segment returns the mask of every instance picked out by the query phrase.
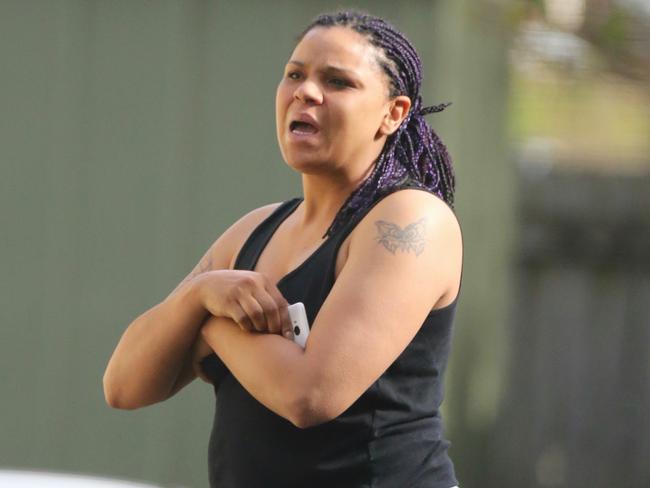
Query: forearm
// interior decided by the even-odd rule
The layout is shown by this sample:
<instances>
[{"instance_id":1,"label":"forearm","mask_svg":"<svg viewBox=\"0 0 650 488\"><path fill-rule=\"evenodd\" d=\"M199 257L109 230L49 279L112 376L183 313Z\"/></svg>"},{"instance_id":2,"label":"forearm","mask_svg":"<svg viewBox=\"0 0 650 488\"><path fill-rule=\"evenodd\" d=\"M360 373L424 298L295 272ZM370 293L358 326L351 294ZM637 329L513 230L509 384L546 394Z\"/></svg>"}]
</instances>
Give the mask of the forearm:
<instances>
[{"instance_id":1,"label":"forearm","mask_svg":"<svg viewBox=\"0 0 650 488\"><path fill-rule=\"evenodd\" d=\"M300 427L304 427L307 421L306 413L310 411L308 390L313 383L313 369L308 367L305 351L293 341L276 334L249 332L241 329L233 320L223 317L210 317L200 331L204 339L221 359L244 388L261 403L274 412Z\"/></svg>"},{"instance_id":2,"label":"forearm","mask_svg":"<svg viewBox=\"0 0 650 488\"><path fill-rule=\"evenodd\" d=\"M103 380L104 390L107 403L116 408L133 409L159 402L167 398L199 332L208 315L201 303L193 281L188 281L176 292L163 301L138 317L127 327L109 361Z\"/></svg>"}]
</instances>

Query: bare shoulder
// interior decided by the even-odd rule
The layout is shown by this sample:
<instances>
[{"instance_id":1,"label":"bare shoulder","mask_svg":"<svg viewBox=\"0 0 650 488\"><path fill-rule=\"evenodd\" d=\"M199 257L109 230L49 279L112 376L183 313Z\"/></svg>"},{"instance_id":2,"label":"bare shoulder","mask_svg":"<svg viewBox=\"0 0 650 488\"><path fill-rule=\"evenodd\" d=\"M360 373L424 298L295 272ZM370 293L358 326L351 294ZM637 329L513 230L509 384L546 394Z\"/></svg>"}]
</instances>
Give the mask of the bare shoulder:
<instances>
[{"instance_id":1,"label":"bare shoulder","mask_svg":"<svg viewBox=\"0 0 650 488\"><path fill-rule=\"evenodd\" d=\"M456 241L457 246L462 248L462 236L460 224L455 213L449 205L439 197L428 191L412 188L407 188L393 192L376 203L361 220L353 232L352 239L355 235L372 234L385 235L392 232L393 237L412 242L423 236L422 232L426 229L431 233L444 236ZM403 223L401 227L397 222Z\"/></svg>"},{"instance_id":2,"label":"bare shoulder","mask_svg":"<svg viewBox=\"0 0 650 488\"><path fill-rule=\"evenodd\" d=\"M276 202L255 208L244 215L233 224L224 234L229 233L229 238L231 241L231 250L228 262L228 269L232 269L236 259L243 245L254 229L258 226L276 210L284 202Z\"/></svg>"},{"instance_id":3,"label":"bare shoulder","mask_svg":"<svg viewBox=\"0 0 650 488\"><path fill-rule=\"evenodd\" d=\"M231 269L241 248L248 237L258 225L273 213L283 202L275 202L258 207L251 210L239 218L232 224L217 238L208 251L211 253L212 263L211 269Z\"/></svg>"},{"instance_id":4,"label":"bare shoulder","mask_svg":"<svg viewBox=\"0 0 650 488\"><path fill-rule=\"evenodd\" d=\"M284 202L277 202L258 207L251 210L238 219L232 224L222 233L218 237L209 247L194 267L168 296L169 299L182 285L196 276L207 271L223 269L232 269L236 257L247 238L253 230L277 208Z\"/></svg>"}]
</instances>

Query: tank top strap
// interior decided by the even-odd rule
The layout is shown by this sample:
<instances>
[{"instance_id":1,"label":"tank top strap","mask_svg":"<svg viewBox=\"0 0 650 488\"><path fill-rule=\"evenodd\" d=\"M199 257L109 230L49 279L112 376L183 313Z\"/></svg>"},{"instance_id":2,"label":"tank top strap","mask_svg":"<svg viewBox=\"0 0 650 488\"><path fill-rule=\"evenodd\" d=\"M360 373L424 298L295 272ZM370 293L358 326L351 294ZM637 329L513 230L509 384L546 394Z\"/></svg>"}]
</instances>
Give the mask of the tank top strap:
<instances>
[{"instance_id":1,"label":"tank top strap","mask_svg":"<svg viewBox=\"0 0 650 488\"><path fill-rule=\"evenodd\" d=\"M253 230L243 245L234 264L234 269L253 270L262 251L279 225L294 211L302 200L299 196L285 201L281 204L265 219Z\"/></svg>"}]
</instances>

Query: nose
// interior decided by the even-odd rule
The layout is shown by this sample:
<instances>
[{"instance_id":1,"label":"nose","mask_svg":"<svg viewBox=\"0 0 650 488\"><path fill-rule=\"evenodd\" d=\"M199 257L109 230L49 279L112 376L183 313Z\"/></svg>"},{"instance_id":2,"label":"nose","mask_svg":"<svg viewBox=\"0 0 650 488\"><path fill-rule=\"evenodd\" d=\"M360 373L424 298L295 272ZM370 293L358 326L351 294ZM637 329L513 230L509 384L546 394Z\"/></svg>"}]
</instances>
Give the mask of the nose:
<instances>
[{"instance_id":1,"label":"nose","mask_svg":"<svg viewBox=\"0 0 650 488\"><path fill-rule=\"evenodd\" d=\"M312 82L308 81L303 81L296 89L294 93L294 98L306 104L318 104L322 103L322 93L316 84Z\"/></svg>"}]
</instances>

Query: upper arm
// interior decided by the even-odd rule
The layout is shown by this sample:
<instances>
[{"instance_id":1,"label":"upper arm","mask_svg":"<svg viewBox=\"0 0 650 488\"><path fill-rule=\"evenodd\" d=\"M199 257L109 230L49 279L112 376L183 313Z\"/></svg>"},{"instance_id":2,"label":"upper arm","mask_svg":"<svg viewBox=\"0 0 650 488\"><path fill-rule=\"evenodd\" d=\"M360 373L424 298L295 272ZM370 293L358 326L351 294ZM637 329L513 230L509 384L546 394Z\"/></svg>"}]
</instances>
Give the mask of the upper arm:
<instances>
[{"instance_id":1,"label":"upper arm","mask_svg":"<svg viewBox=\"0 0 650 488\"><path fill-rule=\"evenodd\" d=\"M360 221L350 242L349 254L345 264L315 319L305 349L306 368L312 372L307 403L311 412L322 420L334 418L347 409L397 358L413 338L438 299L445 294L454 292L459 281L462 256L462 243L459 225L451 209L441 199L420 190L402 190L386 196Z\"/></svg>"}]
</instances>

